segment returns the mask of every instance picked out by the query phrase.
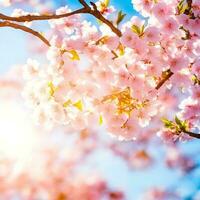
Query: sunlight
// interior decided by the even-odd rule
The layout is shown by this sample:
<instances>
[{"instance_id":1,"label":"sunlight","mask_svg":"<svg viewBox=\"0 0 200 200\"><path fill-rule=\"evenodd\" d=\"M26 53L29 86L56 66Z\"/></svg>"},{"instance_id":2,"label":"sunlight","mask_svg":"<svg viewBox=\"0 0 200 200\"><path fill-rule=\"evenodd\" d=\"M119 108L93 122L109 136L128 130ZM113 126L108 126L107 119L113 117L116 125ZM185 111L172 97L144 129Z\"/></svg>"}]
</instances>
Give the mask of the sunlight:
<instances>
[{"instance_id":1,"label":"sunlight","mask_svg":"<svg viewBox=\"0 0 200 200\"><path fill-rule=\"evenodd\" d=\"M30 160L35 148L37 145L37 137L36 130L34 130L34 128L30 123L27 116L17 103L5 102L1 101L0 108L0 128L1 126L0 135L0 153L8 159L9 159L26 163L26 162Z\"/></svg>"}]
</instances>

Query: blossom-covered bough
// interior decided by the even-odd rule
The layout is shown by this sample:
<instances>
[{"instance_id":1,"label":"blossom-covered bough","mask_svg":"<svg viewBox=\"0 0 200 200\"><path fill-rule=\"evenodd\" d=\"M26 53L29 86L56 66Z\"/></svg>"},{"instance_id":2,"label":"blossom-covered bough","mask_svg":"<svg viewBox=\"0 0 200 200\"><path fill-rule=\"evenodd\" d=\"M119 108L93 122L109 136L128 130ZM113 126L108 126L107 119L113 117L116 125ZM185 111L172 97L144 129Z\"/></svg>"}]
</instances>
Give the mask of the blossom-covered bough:
<instances>
[{"instance_id":1,"label":"blossom-covered bough","mask_svg":"<svg viewBox=\"0 0 200 200\"><path fill-rule=\"evenodd\" d=\"M108 0L88 4L85 0L78 0L83 7L72 12L67 6L58 9L55 14L33 14L18 10L13 12L12 17L0 13L0 27L10 27L31 33L40 39L48 46L47 57L49 64L40 64L36 61L29 59L24 69L24 76L27 81L23 93L27 103L33 110L37 122L48 127L66 126L69 131L75 130L80 132L86 128L92 130L97 130L102 124L108 132L120 139L139 139L142 131L148 132L152 129L165 140L188 139L192 137L200 139L198 132L200 107L199 101L200 63L199 57L200 49L200 6L198 0L162 1L141 0L133 1L133 6L145 19L135 16L128 21L122 23L125 16L122 12L118 12L110 5ZM31 28L29 22L48 19L51 27L48 38ZM99 28L81 17L80 14L90 14L98 20Z\"/></svg>"}]
</instances>

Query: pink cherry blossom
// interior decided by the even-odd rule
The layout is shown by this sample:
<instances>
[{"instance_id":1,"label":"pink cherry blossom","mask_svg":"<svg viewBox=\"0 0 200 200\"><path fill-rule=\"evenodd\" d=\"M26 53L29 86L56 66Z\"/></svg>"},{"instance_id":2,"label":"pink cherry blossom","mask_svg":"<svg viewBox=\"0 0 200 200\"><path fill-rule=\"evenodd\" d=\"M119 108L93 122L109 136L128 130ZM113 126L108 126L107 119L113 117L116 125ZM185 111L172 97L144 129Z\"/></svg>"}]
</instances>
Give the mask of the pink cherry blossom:
<instances>
[{"instance_id":1,"label":"pink cherry blossom","mask_svg":"<svg viewBox=\"0 0 200 200\"><path fill-rule=\"evenodd\" d=\"M166 34L170 34L175 32L175 30L176 32L178 28L178 24L176 20L172 18L169 18L163 21L163 25L161 26L163 26L163 30Z\"/></svg>"},{"instance_id":2,"label":"pink cherry blossom","mask_svg":"<svg viewBox=\"0 0 200 200\"><path fill-rule=\"evenodd\" d=\"M170 69L174 72L180 71L180 70L188 67L189 63L187 58L185 57L179 57L177 56L169 60L169 65Z\"/></svg>"},{"instance_id":3,"label":"pink cherry blossom","mask_svg":"<svg viewBox=\"0 0 200 200\"><path fill-rule=\"evenodd\" d=\"M144 35L145 39L149 42L154 42L152 43L159 42L160 38L160 36L159 29L155 27L149 27L145 29L145 31Z\"/></svg>"},{"instance_id":4,"label":"pink cherry blossom","mask_svg":"<svg viewBox=\"0 0 200 200\"><path fill-rule=\"evenodd\" d=\"M155 4L154 5L152 9L152 11L156 18L157 18L162 21L166 19L170 13L170 8L166 3L162 2L159 2Z\"/></svg>"},{"instance_id":5,"label":"pink cherry blossom","mask_svg":"<svg viewBox=\"0 0 200 200\"><path fill-rule=\"evenodd\" d=\"M123 35L121 39L122 44L128 47L133 48L134 48L135 45L138 41L139 40L136 34L134 34L134 32L130 29L126 29L126 30Z\"/></svg>"}]
</instances>

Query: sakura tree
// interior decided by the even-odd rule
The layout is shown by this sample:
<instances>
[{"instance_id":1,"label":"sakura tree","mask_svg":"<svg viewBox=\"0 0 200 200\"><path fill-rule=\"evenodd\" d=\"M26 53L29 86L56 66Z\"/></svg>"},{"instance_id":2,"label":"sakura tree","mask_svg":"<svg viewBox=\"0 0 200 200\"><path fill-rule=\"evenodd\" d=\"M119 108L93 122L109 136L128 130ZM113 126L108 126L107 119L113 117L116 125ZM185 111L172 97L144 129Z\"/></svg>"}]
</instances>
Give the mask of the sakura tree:
<instances>
[{"instance_id":1,"label":"sakura tree","mask_svg":"<svg viewBox=\"0 0 200 200\"><path fill-rule=\"evenodd\" d=\"M22 170L23 177L34 186L28 188L29 196L24 195L21 184L13 186L21 191L22 198L35 199L53 199L57 200L68 199L108 199L113 200L126 198L122 191L112 191L106 182L97 177L89 183L84 183L83 178L74 173L76 166L81 163L83 158L99 147L107 149L120 158L130 167L134 169L143 169L155 162L148 149L149 144L164 144L166 152L165 163L171 169L179 169L184 175L196 169L198 165L196 160L186 155L179 150L179 142L200 139L199 129L200 97L200 0L132 0L132 6L139 14L128 19L123 11L116 9L109 0L101 0L94 2L78 0L80 7L74 10L64 2L62 7L54 10L53 1L44 1L2 0L1 6L11 6L12 14L0 13L0 27L7 27L25 32L31 37L32 54L25 65L16 67L7 80L2 79L2 88L7 87L12 90L8 95L13 94L13 88L18 94L13 97L19 99L32 116L35 126L45 132L46 136L40 136L45 141L52 133L65 132L65 139L71 138L73 133L79 138L73 143L75 151L80 153L74 158L73 156L61 159L55 165L56 153L64 151L65 147L52 148L48 145L46 151L45 144L41 144L44 148L39 148L38 152L42 152L42 158L35 158L44 160L41 174L45 174L44 179L36 179L29 176L27 172ZM155 188L143 195L145 199L182 199L174 191ZM109 139L105 141L101 136L101 132L106 132ZM79 192L73 192L75 196L69 196L70 191L76 191L83 187ZM66 176L59 173L67 168ZM45 168L52 162L50 169L45 172ZM54 192L50 193L46 192L57 186ZM48 179L49 174L56 172L53 176ZM75 177L73 181L65 176ZM34 10L35 6L39 7L39 11ZM46 27L37 26L38 22ZM48 21L48 28L43 22ZM11 81L18 74L17 80ZM40 196L40 188L44 196ZM16 180L10 183L18 184ZM94 188L95 194L90 194ZM66 186L71 189L65 191ZM57 185L57 177L60 183ZM19 95L22 94L23 100Z\"/></svg>"}]
</instances>

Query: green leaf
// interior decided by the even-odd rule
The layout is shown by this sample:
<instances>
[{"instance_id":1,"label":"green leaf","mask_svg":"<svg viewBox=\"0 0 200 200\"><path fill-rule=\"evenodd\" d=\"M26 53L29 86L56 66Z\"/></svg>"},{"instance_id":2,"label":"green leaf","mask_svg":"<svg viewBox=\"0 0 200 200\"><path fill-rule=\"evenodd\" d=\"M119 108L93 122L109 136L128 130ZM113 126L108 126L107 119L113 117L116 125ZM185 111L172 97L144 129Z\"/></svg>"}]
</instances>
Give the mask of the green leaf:
<instances>
[{"instance_id":1,"label":"green leaf","mask_svg":"<svg viewBox=\"0 0 200 200\"><path fill-rule=\"evenodd\" d=\"M182 0L178 3L177 8L179 10L181 10L183 6L185 0Z\"/></svg>"},{"instance_id":2,"label":"green leaf","mask_svg":"<svg viewBox=\"0 0 200 200\"><path fill-rule=\"evenodd\" d=\"M72 49L73 50L67 50L67 52L71 55L69 56L71 60L80 60L79 54L78 54L76 50Z\"/></svg>"},{"instance_id":3,"label":"green leaf","mask_svg":"<svg viewBox=\"0 0 200 200\"><path fill-rule=\"evenodd\" d=\"M182 130L185 131L189 130L189 125L188 121L184 120L183 122L182 120Z\"/></svg>"},{"instance_id":4,"label":"green leaf","mask_svg":"<svg viewBox=\"0 0 200 200\"><path fill-rule=\"evenodd\" d=\"M144 24L140 27L136 25L132 25L132 27L131 28L134 33L136 33L139 37L143 35L144 33L145 25Z\"/></svg>"},{"instance_id":5,"label":"green leaf","mask_svg":"<svg viewBox=\"0 0 200 200\"><path fill-rule=\"evenodd\" d=\"M110 0L104 0L105 7L108 7L110 3Z\"/></svg>"},{"instance_id":6,"label":"green leaf","mask_svg":"<svg viewBox=\"0 0 200 200\"><path fill-rule=\"evenodd\" d=\"M56 89L52 81L51 80L48 84L49 89L49 93L51 97L54 95Z\"/></svg>"},{"instance_id":7,"label":"green leaf","mask_svg":"<svg viewBox=\"0 0 200 200\"><path fill-rule=\"evenodd\" d=\"M166 118L162 118L161 121L165 124L171 122Z\"/></svg>"},{"instance_id":8,"label":"green leaf","mask_svg":"<svg viewBox=\"0 0 200 200\"><path fill-rule=\"evenodd\" d=\"M103 116L101 114L99 117L99 125L102 125L103 123Z\"/></svg>"},{"instance_id":9,"label":"green leaf","mask_svg":"<svg viewBox=\"0 0 200 200\"><path fill-rule=\"evenodd\" d=\"M78 101L73 104L74 108L75 106L78 110L82 111L83 109L83 104L81 100Z\"/></svg>"},{"instance_id":10,"label":"green leaf","mask_svg":"<svg viewBox=\"0 0 200 200\"><path fill-rule=\"evenodd\" d=\"M143 24L141 28L141 34L143 34L144 33L145 25Z\"/></svg>"},{"instance_id":11,"label":"green leaf","mask_svg":"<svg viewBox=\"0 0 200 200\"><path fill-rule=\"evenodd\" d=\"M178 131L185 131L189 129L189 125L188 121L184 120L180 120L176 115L175 117L175 121L178 127L177 128Z\"/></svg>"},{"instance_id":12,"label":"green leaf","mask_svg":"<svg viewBox=\"0 0 200 200\"><path fill-rule=\"evenodd\" d=\"M180 127L182 127L182 121L176 116L175 115L175 120L176 124Z\"/></svg>"},{"instance_id":13,"label":"green leaf","mask_svg":"<svg viewBox=\"0 0 200 200\"><path fill-rule=\"evenodd\" d=\"M187 9L189 9L188 3L184 0L181 0L178 4L177 6L178 12L179 15L184 13Z\"/></svg>"},{"instance_id":14,"label":"green leaf","mask_svg":"<svg viewBox=\"0 0 200 200\"><path fill-rule=\"evenodd\" d=\"M174 128L174 123L166 118L162 118L161 120L163 123L165 127L170 129Z\"/></svg>"},{"instance_id":15,"label":"green leaf","mask_svg":"<svg viewBox=\"0 0 200 200\"><path fill-rule=\"evenodd\" d=\"M132 31L136 33L138 35L140 35L140 28L136 25L132 25L131 30L132 28Z\"/></svg>"},{"instance_id":16,"label":"green leaf","mask_svg":"<svg viewBox=\"0 0 200 200\"><path fill-rule=\"evenodd\" d=\"M120 43L117 49L119 50L119 55L122 56L125 54L125 47Z\"/></svg>"},{"instance_id":17,"label":"green leaf","mask_svg":"<svg viewBox=\"0 0 200 200\"><path fill-rule=\"evenodd\" d=\"M121 21L122 23L122 21L126 15L127 14L122 13L122 11L119 11L118 14L116 22L117 25L119 25Z\"/></svg>"},{"instance_id":18,"label":"green leaf","mask_svg":"<svg viewBox=\"0 0 200 200\"><path fill-rule=\"evenodd\" d=\"M70 99L68 100L63 103L63 107L65 107L65 108L71 105L72 103L72 101Z\"/></svg>"},{"instance_id":19,"label":"green leaf","mask_svg":"<svg viewBox=\"0 0 200 200\"><path fill-rule=\"evenodd\" d=\"M197 76L197 75L194 74L192 77L192 82L193 80L194 85L200 85L200 80Z\"/></svg>"}]
</instances>

